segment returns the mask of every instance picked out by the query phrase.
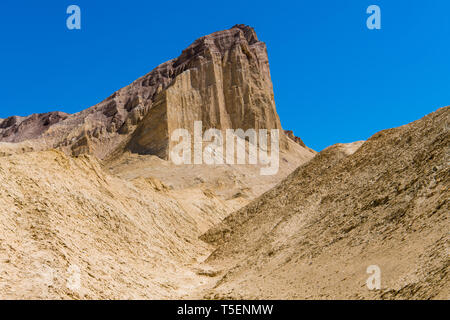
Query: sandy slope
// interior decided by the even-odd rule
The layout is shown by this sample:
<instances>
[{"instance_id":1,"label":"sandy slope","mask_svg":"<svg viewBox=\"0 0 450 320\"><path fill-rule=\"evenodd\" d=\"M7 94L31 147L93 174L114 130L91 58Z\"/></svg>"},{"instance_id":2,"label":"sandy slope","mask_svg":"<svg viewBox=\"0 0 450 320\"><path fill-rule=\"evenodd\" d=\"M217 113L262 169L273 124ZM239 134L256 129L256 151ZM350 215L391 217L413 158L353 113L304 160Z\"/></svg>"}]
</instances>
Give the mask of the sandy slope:
<instances>
[{"instance_id":1,"label":"sandy slope","mask_svg":"<svg viewBox=\"0 0 450 320\"><path fill-rule=\"evenodd\" d=\"M244 168L229 170L222 168L175 168L168 163L150 156L125 155L111 162L103 163L91 156L70 157L59 151L28 152L19 145L1 144L0 168L0 298L120 299L135 298L357 298L449 298L448 261L449 136L448 129L450 106L408 125L380 132L366 142L332 146L298 169L278 185L249 204L253 197L263 192L288 173L293 163L287 154L286 164L279 177L263 181ZM377 264L382 270L382 290L370 292L366 287L366 267ZM73 275L70 266L78 266L81 273L81 289L69 288L67 281Z\"/></svg>"},{"instance_id":2,"label":"sandy slope","mask_svg":"<svg viewBox=\"0 0 450 320\"><path fill-rule=\"evenodd\" d=\"M47 151L0 158L0 271L0 298L168 298L181 296L204 280L192 271L192 267L210 251L207 245L198 239L198 235L225 216L231 209L221 200L198 189L184 191L183 196L195 198L188 206L157 180L140 178L129 181L123 180L104 173L97 160L91 157L69 158L60 151ZM67 289L66 284L69 275L66 270L72 265L77 265L81 271L82 288L79 292ZM50 284L48 274L52 267L56 279Z\"/></svg>"},{"instance_id":3,"label":"sandy slope","mask_svg":"<svg viewBox=\"0 0 450 320\"><path fill-rule=\"evenodd\" d=\"M335 145L318 154L313 160L300 167L278 186L244 208L233 214L201 238L219 247L208 259L207 264L221 273L214 288L197 292L197 297L216 298L273 298L277 299L330 298L426 298L449 299L448 219L450 187L449 156L450 136L448 130L450 107L445 107L415 122L402 127L379 132L357 149L358 145ZM379 265L382 275L381 290L370 292L366 286L368 265Z\"/></svg>"}]
</instances>

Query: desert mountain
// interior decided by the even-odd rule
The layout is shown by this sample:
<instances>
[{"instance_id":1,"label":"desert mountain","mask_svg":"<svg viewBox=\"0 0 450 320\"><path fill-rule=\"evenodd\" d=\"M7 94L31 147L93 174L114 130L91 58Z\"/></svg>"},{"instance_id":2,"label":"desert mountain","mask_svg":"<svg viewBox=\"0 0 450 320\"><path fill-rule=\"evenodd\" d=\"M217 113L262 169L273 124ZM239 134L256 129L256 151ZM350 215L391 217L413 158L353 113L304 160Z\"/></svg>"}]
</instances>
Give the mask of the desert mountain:
<instances>
[{"instance_id":1,"label":"desert mountain","mask_svg":"<svg viewBox=\"0 0 450 320\"><path fill-rule=\"evenodd\" d=\"M175 59L170 60L93 107L72 115L56 112L0 119L0 299L29 298L80 299L261 298L448 298L448 139L449 106L411 124L380 132L365 142L332 146L317 155L290 131L283 131L276 111L265 44L258 39L253 29L242 24L198 39ZM203 129L278 129L281 133L278 175L260 176L260 164L175 165L168 158L174 146L170 138L174 129L185 128L192 133L194 121L202 121ZM368 265L378 265L382 272L382 290L370 291L365 286ZM74 287L72 280L79 270L81 287ZM251 140L241 139L247 147Z\"/></svg>"},{"instance_id":2,"label":"desert mountain","mask_svg":"<svg viewBox=\"0 0 450 320\"><path fill-rule=\"evenodd\" d=\"M344 145L334 145L319 153L314 159L300 167L279 185L245 207L229 216L220 224L203 235L202 239L218 247L206 261L223 273L214 286L202 293L209 298L326 299L348 299L373 298L396 299L448 299L450 295L448 247L448 222L450 187L449 154L450 137L449 128L450 107L445 107L411 124L377 133L367 141ZM371 291L366 287L367 269L372 264L381 269L381 290Z\"/></svg>"},{"instance_id":3,"label":"desert mountain","mask_svg":"<svg viewBox=\"0 0 450 320\"><path fill-rule=\"evenodd\" d=\"M15 116L0 120L0 279L0 298L174 298L188 295L198 284L206 283L208 271L195 268L212 250L211 246L199 240L199 236L224 218L279 182L301 164L316 155L291 133L284 135L276 110L265 44L259 41L252 27L239 25L228 30L217 32L197 40L176 59L170 60L93 107L72 115L56 112L21 117ZM176 165L167 159L172 146L169 140L172 131L178 128L192 129L194 121L202 121L204 129L280 129L280 168L277 175L261 177L258 165ZM83 286L79 291L67 289L66 281L73 265L81 270Z\"/></svg>"},{"instance_id":4,"label":"desert mountain","mask_svg":"<svg viewBox=\"0 0 450 320\"><path fill-rule=\"evenodd\" d=\"M193 129L194 121L202 121L204 129L213 128L222 129L282 129L276 110L266 47L264 43L259 41L254 30L250 27L243 25L236 25L232 29L216 32L198 39L177 58L160 65L146 75L118 91L102 102L77 114L69 115L59 112L37 114L27 117L13 116L0 122L0 142L20 142L31 139L36 140L35 150L54 148L60 149L69 155L92 154L103 160L120 147L120 151L128 150L136 154L155 155L167 160L171 146L169 137L176 128ZM305 151L288 143L283 133L283 148L293 148L300 152ZM306 159L309 152L303 152Z\"/></svg>"},{"instance_id":5,"label":"desert mountain","mask_svg":"<svg viewBox=\"0 0 450 320\"><path fill-rule=\"evenodd\" d=\"M156 177L171 187L178 188L190 187L194 185L216 189L227 198L241 196L251 198L272 187L299 165L311 159L315 153L289 131L283 132L276 110L266 47L258 38L252 27L237 24L231 29L217 32L200 38L182 52L180 56L160 65L147 74L93 107L72 115L56 112L21 117L13 116L0 122L0 156L24 152L57 149L70 156L92 155L103 161L112 172L126 178L145 177ZM175 166L167 159L174 144L170 139L172 132L179 128L187 129L192 134L194 121L202 121L203 131L212 128L224 131L228 129L280 129L280 167L277 175L260 178L259 167L254 165L246 166Z\"/></svg>"}]
</instances>

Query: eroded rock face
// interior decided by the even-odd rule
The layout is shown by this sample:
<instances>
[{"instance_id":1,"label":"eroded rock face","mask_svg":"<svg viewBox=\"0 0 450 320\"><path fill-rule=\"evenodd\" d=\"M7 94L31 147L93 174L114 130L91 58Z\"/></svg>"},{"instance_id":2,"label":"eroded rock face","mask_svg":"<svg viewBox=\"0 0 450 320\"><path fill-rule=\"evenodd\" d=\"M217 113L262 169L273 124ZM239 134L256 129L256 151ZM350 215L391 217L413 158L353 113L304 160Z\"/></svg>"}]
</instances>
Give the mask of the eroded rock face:
<instances>
[{"instance_id":1,"label":"eroded rock face","mask_svg":"<svg viewBox=\"0 0 450 320\"><path fill-rule=\"evenodd\" d=\"M178 59L173 60L166 65L169 74L176 75L169 86L155 97L153 105L127 146L133 152L154 154L166 159L171 146L170 133L179 128L183 128L193 132L194 121L202 121L204 130L211 128L222 129L281 129L280 121L276 111L265 43L259 41L253 29L243 25L238 25L229 30L222 31L200 38L185 50Z\"/></svg>"},{"instance_id":2,"label":"eroded rock face","mask_svg":"<svg viewBox=\"0 0 450 320\"><path fill-rule=\"evenodd\" d=\"M178 128L192 129L194 121L202 121L205 130L210 128L225 129L281 129L280 121L276 111L265 43L259 41L253 28L243 25L236 25L232 29L216 32L198 39L177 58L160 65L151 72L118 91L97 105L76 114L69 115L58 112L40 115L34 115L26 118L12 117L0 122L0 142L19 142L30 139L39 139L44 142L40 148L57 148L71 155L89 153L103 159L111 155L125 151L141 154L152 154L167 159L171 146L169 142L172 131ZM287 139L281 133L282 147L289 149Z\"/></svg>"},{"instance_id":3,"label":"eroded rock face","mask_svg":"<svg viewBox=\"0 0 450 320\"><path fill-rule=\"evenodd\" d=\"M66 119L69 115L62 112L48 112L50 113L39 114L35 114L25 117L13 116L3 120L0 120L0 141L9 142L20 142L26 140L33 139L43 134L50 126Z\"/></svg>"},{"instance_id":4,"label":"eroded rock face","mask_svg":"<svg viewBox=\"0 0 450 320\"><path fill-rule=\"evenodd\" d=\"M297 169L278 185L245 207L235 212L200 238L218 247L205 262L221 271L228 266L214 286L200 296L209 299L445 299L449 298L448 259L448 220L450 189L450 168L448 164L448 147L450 140L448 125L450 107L444 107L410 124L379 132L366 141L330 146L318 154L310 161ZM368 266L373 264L382 269L382 285L380 290L369 290L366 284Z\"/></svg>"},{"instance_id":5,"label":"eroded rock face","mask_svg":"<svg viewBox=\"0 0 450 320\"><path fill-rule=\"evenodd\" d=\"M284 130L285 135L295 142L302 146L306 148L306 146L300 137L295 136L292 130Z\"/></svg>"}]
</instances>

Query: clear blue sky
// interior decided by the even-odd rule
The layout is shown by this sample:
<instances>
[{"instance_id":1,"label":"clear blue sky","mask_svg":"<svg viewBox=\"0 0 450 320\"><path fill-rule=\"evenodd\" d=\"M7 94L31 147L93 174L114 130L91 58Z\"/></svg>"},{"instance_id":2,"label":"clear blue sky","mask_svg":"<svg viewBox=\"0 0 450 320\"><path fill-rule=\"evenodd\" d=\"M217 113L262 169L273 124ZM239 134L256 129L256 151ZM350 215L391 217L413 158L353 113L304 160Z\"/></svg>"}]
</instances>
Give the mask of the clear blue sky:
<instances>
[{"instance_id":1,"label":"clear blue sky","mask_svg":"<svg viewBox=\"0 0 450 320\"><path fill-rule=\"evenodd\" d=\"M57 110L73 113L96 104L117 90L150 71L159 64L179 55L183 49L200 36L241 23L253 26L261 40L267 44L277 107L284 129L291 129L314 149L319 150L338 142L349 142L366 139L379 130L406 124L450 103L450 0L415 1L411 0L362 0L232 1L112 1L94 0L23 1L1 0L0 5L0 118ZM80 5L82 12L82 30L70 32L66 27L66 8L72 4ZM372 4L380 5L382 17L382 30L368 30L366 26L366 8Z\"/></svg>"}]
</instances>

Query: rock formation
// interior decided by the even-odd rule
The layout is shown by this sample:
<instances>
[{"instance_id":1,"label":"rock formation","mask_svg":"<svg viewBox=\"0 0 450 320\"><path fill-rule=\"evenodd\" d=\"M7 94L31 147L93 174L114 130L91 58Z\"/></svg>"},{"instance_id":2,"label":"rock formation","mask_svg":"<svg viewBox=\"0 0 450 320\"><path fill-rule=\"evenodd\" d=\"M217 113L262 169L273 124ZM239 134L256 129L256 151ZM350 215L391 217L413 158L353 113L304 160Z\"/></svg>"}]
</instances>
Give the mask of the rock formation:
<instances>
[{"instance_id":1,"label":"rock formation","mask_svg":"<svg viewBox=\"0 0 450 320\"><path fill-rule=\"evenodd\" d=\"M265 43L258 40L254 30L249 26L237 25L230 29L217 32L198 39L176 58L160 65L149 73L116 92L97 105L72 115L57 112L27 117L12 117L0 122L0 155L8 155L32 151L59 150L70 156L92 155L102 160L109 169L120 175L155 177L176 188L199 185L219 191L226 200L240 193L245 198L252 198L271 188L299 165L311 159L316 152L296 142L298 138L284 136L276 109ZM211 128L222 130L231 129L280 129L280 171L273 177L255 178L259 173L255 165L245 167L227 166L179 167L156 161L150 156L155 156L167 161L174 142L170 142L171 133L178 128L188 129L191 133L195 121L202 121L204 130ZM172 172L180 172L175 177ZM133 166L123 165L132 162Z\"/></svg>"},{"instance_id":2,"label":"rock formation","mask_svg":"<svg viewBox=\"0 0 450 320\"><path fill-rule=\"evenodd\" d=\"M73 298L77 299L124 298L171 298L187 296L210 273L196 266L211 252L211 246L199 240L199 236L230 214L273 186L295 169L298 165L311 159L316 153L282 136L279 174L262 178L256 165L205 165L177 166L166 160L171 146L168 141L171 131L177 127L191 129L194 121L201 120L206 128L282 129L276 112L265 45L258 40L252 28L240 25L229 30L221 31L197 40L176 59L166 62L93 107L72 115L56 112L0 120L0 222L0 298ZM81 290L72 290L66 286L73 265L80 269L82 285Z\"/></svg>"},{"instance_id":3,"label":"rock formation","mask_svg":"<svg viewBox=\"0 0 450 320\"><path fill-rule=\"evenodd\" d=\"M306 148L306 146L300 137L295 136L292 130L284 130L285 135L295 142L302 146L302 147Z\"/></svg>"},{"instance_id":4,"label":"rock formation","mask_svg":"<svg viewBox=\"0 0 450 320\"><path fill-rule=\"evenodd\" d=\"M448 298L448 224L449 172L448 159L450 107L443 108L409 125L380 132L365 142L331 146L317 155L290 131L283 131L275 107L266 48L249 26L237 26L198 39L176 59L168 61L95 106L72 115L58 112L0 119L0 299L91 299L252 298L289 299L293 298L342 299ZM167 159L172 147L171 132L179 127L191 130L195 120L202 121L204 129L279 129L281 133L280 171L274 176L260 176L257 165L176 165ZM379 265L382 271L382 289L370 292L365 286L368 265ZM79 271L80 287L67 286L75 270Z\"/></svg>"},{"instance_id":5,"label":"rock formation","mask_svg":"<svg viewBox=\"0 0 450 320\"><path fill-rule=\"evenodd\" d=\"M169 137L171 132L178 128L186 128L193 132L193 124L196 119L203 122L204 130L209 128L226 129L230 128L237 129L281 129L281 124L275 109L275 105L267 55L265 44L259 41L253 29L242 25L237 25L231 29L214 33L197 40L182 53L180 57L165 64L162 73L167 74L173 79L168 87L155 96L152 107L130 141L128 148L133 152L155 154L163 158L167 158L170 147ZM152 135L155 131L162 134ZM146 81L152 82L151 78Z\"/></svg>"},{"instance_id":6,"label":"rock formation","mask_svg":"<svg viewBox=\"0 0 450 320\"><path fill-rule=\"evenodd\" d=\"M283 299L446 299L450 298L448 247L448 220L450 189L449 153L450 137L448 126L450 107L445 107L415 122L398 128L381 131L365 142L332 146L319 153L314 159L300 167L279 185L245 207L229 216L220 224L203 235L202 239L218 247L207 260L209 265L223 271L212 289L203 292L202 297L212 298ZM369 265L377 265L381 270L381 289L372 291L365 284L370 275L365 271Z\"/></svg>"},{"instance_id":7,"label":"rock formation","mask_svg":"<svg viewBox=\"0 0 450 320\"><path fill-rule=\"evenodd\" d=\"M224 129L281 129L280 120L276 111L267 53L265 44L258 40L255 32L250 26L237 25L230 29L217 32L200 38L182 52L179 57L162 64L146 75L124 88L118 91L101 103L77 114L69 115L58 112L24 118L12 117L5 120L0 124L0 141L9 142L19 142L30 139L37 139L45 141L42 148L58 148L70 155L92 154L101 159L127 150L133 153L155 155L167 160L171 148L170 137L172 131L178 128L184 128L192 131L194 121L203 121L204 130L211 128ZM302 150L289 143L282 133L282 148Z\"/></svg>"}]
</instances>

